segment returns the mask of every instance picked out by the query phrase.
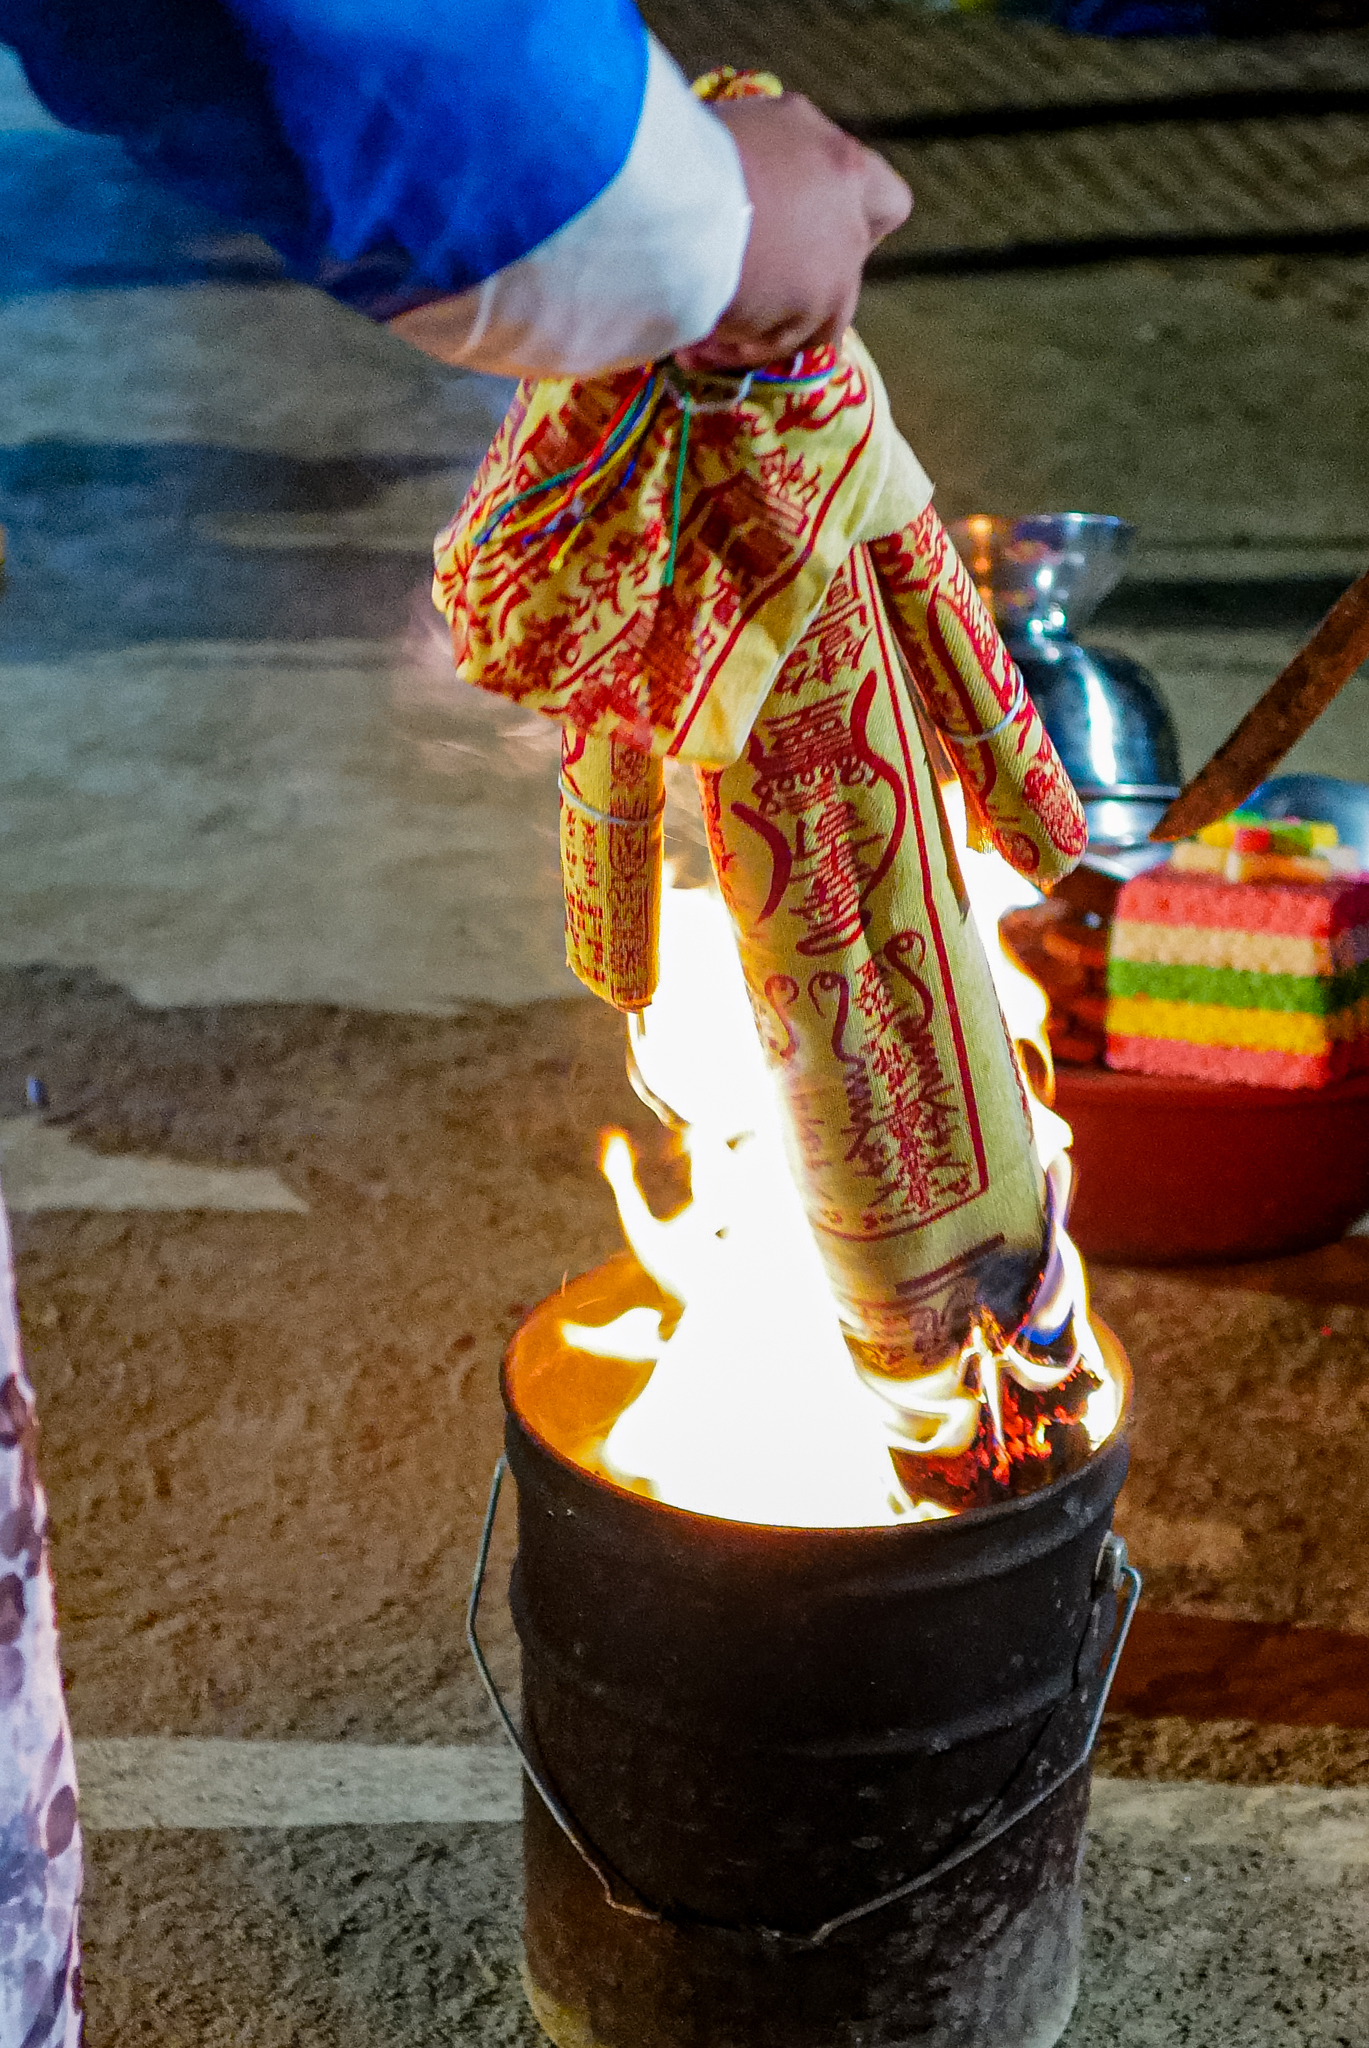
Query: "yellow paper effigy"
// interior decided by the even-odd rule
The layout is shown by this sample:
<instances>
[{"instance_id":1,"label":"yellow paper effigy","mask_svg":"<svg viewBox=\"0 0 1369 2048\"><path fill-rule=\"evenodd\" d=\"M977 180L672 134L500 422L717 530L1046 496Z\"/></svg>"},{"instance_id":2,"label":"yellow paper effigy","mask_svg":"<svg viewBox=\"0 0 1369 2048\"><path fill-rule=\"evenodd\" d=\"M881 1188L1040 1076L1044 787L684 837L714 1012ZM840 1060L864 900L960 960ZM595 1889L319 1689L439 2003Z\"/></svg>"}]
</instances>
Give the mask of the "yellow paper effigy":
<instances>
[{"instance_id":1,"label":"yellow paper effigy","mask_svg":"<svg viewBox=\"0 0 1369 2048\"><path fill-rule=\"evenodd\" d=\"M732 915L764 1045L788 1108L792 1155L853 1353L871 1378L902 1381L956 1355L976 1314L990 1313L1001 1330L1016 1327L1043 1268L1044 1192L1015 1061L965 894L934 775L903 682L870 550L851 553L817 618L783 668L736 763L700 776L715 870Z\"/></svg>"},{"instance_id":2,"label":"yellow paper effigy","mask_svg":"<svg viewBox=\"0 0 1369 2048\"><path fill-rule=\"evenodd\" d=\"M1021 1080L961 880L926 737L953 762L977 834L1043 888L1075 865L1086 843L1082 809L1010 658L931 504L931 485L894 426L878 371L853 333L842 344L749 379L690 378L668 363L582 382L549 380L522 385L460 512L437 546L434 598L449 619L460 674L563 724L562 833L570 965L593 990L627 1010L650 998L659 892L660 762L673 757L696 767L717 882L731 915L763 1044L787 1111L792 1160L853 1352L869 1378L893 1391L955 1359L976 1322L1010 1332L1025 1314L1045 1261L1046 1201Z\"/></svg>"}]
</instances>

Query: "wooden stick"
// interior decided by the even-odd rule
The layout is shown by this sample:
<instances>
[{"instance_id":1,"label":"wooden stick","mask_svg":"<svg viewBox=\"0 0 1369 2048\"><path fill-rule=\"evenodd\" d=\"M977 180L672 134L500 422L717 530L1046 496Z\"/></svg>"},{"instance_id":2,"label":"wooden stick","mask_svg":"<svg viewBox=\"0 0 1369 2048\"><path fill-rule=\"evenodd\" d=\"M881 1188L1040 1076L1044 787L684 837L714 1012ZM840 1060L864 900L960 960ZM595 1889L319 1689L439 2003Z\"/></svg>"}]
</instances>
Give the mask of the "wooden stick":
<instances>
[{"instance_id":1,"label":"wooden stick","mask_svg":"<svg viewBox=\"0 0 1369 2048\"><path fill-rule=\"evenodd\" d=\"M1330 610L1309 640L1201 770L1186 785L1150 833L1152 841L1173 841L1193 834L1239 807L1300 739L1369 656L1369 573L1367 569Z\"/></svg>"}]
</instances>

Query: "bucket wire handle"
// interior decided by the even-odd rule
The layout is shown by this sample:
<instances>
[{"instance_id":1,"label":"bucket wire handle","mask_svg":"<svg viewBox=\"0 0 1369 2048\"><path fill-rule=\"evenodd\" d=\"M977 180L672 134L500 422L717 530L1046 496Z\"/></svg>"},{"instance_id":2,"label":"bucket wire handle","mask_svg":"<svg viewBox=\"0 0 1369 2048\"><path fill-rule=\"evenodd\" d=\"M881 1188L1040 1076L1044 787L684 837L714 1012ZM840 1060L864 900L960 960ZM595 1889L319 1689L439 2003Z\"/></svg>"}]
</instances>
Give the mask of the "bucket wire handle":
<instances>
[{"instance_id":1,"label":"bucket wire handle","mask_svg":"<svg viewBox=\"0 0 1369 2048\"><path fill-rule=\"evenodd\" d=\"M836 1931L924 1889L989 1846L1046 1802L1089 1762L1141 1592L1141 1574L1128 1559L1125 1542L1115 1531L1109 1531L1100 1550L1089 1617L1076 1665L1081 1664L1103 1600L1108 1594L1126 1592L1086 1733L1072 1761L1050 1775L1046 1783L1020 1804L1011 1802L1012 1789L1030 1769L1062 1711L1079 1697L1080 1681L1052 1713L1006 1787L970 1834L926 1871L870 1901L828 1920L807 1936L797 1938L799 1947L819 1947Z\"/></svg>"},{"instance_id":2,"label":"bucket wire handle","mask_svg":"<svg viewBox=\"0 0 1369 2048\"><path fill-rule=\"evenodd\" d=\"M508 1469L507 1456L501 1454L495 1466L479 1543L465 1618L466 1641L485 1691L509 1741L517 1755L524 1773L552 1819L598 1881L610 1908L640 1918L662 1923L666 1917L623 1893L631 1889L602 1864L550 1782L534 1760L506 1704L483 1651L478 1634L478 1617L502 1488Z\"/></svg>"},{"instance_id":3,"label":"bucket wire handle","mask_svg":"<svg viewBox=\"0 0 1369 2048\"><path fill-rule=\"evenodd\" d=\"M1089 1616L1076 1658L1074 1687L1051 1714L1002 1793L965 1838L921 1874L801 1935L762 1927L726 1927L730 1933L750 1932L789 1948L804 1950L821 1947L834 1933L924 1889L982 1851L1041 1806L1089 1762L1141 1592L1141 1574L1129 1560L1124 1539L1111 1529L1103 1539L1095 1571ZM562 1801L531 1756L493 1677L478 1638L478 1616L503 1482L508 1470L507 1456L501 1454L494 1471L466 1613L466 1639L482 1683L527 1778L558 1827L597 1880L611 1909L659 1924L671 1924L670 1917L645 1905L598 1857ZM1111 1594L1123 1598L1085 1734L1072 1760L1055 1772L1024 1801L1013 1802L1012 1790L1032 1768L1063 1711L1079 1700L1087 1680L1080 1675L1104 1601Z\"/></svg>"}]
</instances>

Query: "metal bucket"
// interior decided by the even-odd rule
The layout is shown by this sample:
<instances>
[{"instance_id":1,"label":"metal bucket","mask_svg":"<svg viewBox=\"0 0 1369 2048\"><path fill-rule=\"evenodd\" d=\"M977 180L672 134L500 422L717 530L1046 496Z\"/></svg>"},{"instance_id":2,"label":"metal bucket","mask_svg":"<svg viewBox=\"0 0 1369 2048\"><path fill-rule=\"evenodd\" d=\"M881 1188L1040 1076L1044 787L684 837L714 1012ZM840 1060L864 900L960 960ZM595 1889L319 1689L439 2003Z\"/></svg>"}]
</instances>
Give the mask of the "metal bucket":
<instances>
[{"instance_id":1,"label":"metal bucket","mask_svg":"<svg viewBox=\"0 0 1369 2048\"><path fill-rule=\"evenodd\" d=\"M505 1369L507 1463L517 1482L519 1543L510 1596L523 1655L527 1989L536 2018L560 2048L1048 2048L1064 2029L1077 1992L1080 1934L1079 1878L1092 1742L1139 1583L1109 1525L1128 1459L1121 1433L1073 1475L1034 1495L941 1521L865 1529L789 1529L729 1523L667 1507L593 1477L543 1433L515 1342ZM476 1630L480 1583L504 1462L500 1461L471 1609L470 1640L488 1684Z\"/></svg>"}]
</instances>

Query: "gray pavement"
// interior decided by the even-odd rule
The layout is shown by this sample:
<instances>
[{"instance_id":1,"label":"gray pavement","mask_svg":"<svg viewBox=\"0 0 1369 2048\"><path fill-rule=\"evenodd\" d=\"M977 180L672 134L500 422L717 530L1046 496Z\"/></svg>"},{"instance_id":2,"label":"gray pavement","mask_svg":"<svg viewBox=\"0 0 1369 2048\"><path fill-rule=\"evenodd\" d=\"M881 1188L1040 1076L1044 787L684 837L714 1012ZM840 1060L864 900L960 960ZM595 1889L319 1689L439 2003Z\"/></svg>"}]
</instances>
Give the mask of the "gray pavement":
<instances>
[{"instance_id":1,"label":"gray pavement","mask_svg":"<svg viewBox=\"0 0 1369 2048\"><path fill-rule=\"evenodd\" d=\"M498 1351L529 1304L618 1241L593 1156L600 1124L649 1125L625 1087L613 1020L573 994L559 955L552 734L456 688L426 594L428 538L452 508L503 404L503 387L446 373L276 275L268 252L146 188L100 145L56 132L0 63L0 190L29 195L0 292L0 507L11 545L1 624L0 1168L17 1188L22 1309L43 1411L73 1717L86 1775L92 1858L86 1921L91 2048L532 2046L517 1986L517 1830L460 1817L462 1789L508 1761L451 1759L492 1731L460 1646L457 1611L498 1428ZM947 512L1074 506L1124 513L1142 529L1138 578L1096 634L1151 661L1172 700L1191 767L1253 698L1369 547L1369 264L1263 259L878 285L860 319ZM1150 1775L1099 1786L1088 1872L1089 1962L1069 2048L1360 2048L1365 2037L1369 1795L1324 1784L1369 1773L1369 1747L1352 1731L1187 1725L1111 1739L1115 1765ZM1343 1557L1363 1432L1338 1442L1330 1420L1363 1412L1369 1309L1353 1290L1333 1309L1165 1278L1102 1274L1098 1291L1143 1372L1131 1533L1167 1600L1188 1610L1369 1628L1362 1566ZM993 31L937 46L932 99L1066 89L1050 39ZM1363 678L1299 752L1298 764L1369 776ZM1175 52L1079 49L1089 90L1172 89ZM1205 1449L1181 1422L1194 1383L1223 1387L1224 1441ZM1312 1781L1258 1789L1164 1781L1239 1775ZM436 1770L448 1805L416 1809L415 1777ZM24 1111L27 1074L46 1079L50 1119ZM1235 77L1270 61L1251 51L1212 57ZM508 1677L508 1621L490 1623Z\"/></svg>"},{"instance_id":2,"label":"gray pavement","mask_svg":"<svg viewBox=\"0 0 1369 2048\"><path fill-rule=\"evenodd\" d=\"M1369 1901L1365 1794L1274 1789L1246 1792L1209 1786L1153 1787L1101 1781L1096 1788L1086 1879L1086 1959L1083 1990L1064 2048L1323 2048L1359 2048L1369 2007L1369 1968L1365 1940Z\"/></svg>"},{"instance_id":3,"label":"gray pavement","mask_svg":"<svg viewBox=\"0 0 1369 2048\"><path fill-rule=\"evenodd\" d=\"M393 1825L95 1833L89 1894L90 1963L103 2000L101 2036L121 2043L292 2048L298 2043L354 2048L447 2048L531 2048L542 2037L526 2013L518 1980L518 1831L511 1825ZM1147 1785L1096 1782L1086 1869L1086 1947L1083 1990L1063 2048L1361 2048L1369 1999L1369 1793Z\"/></svg>"}]
</instances>

